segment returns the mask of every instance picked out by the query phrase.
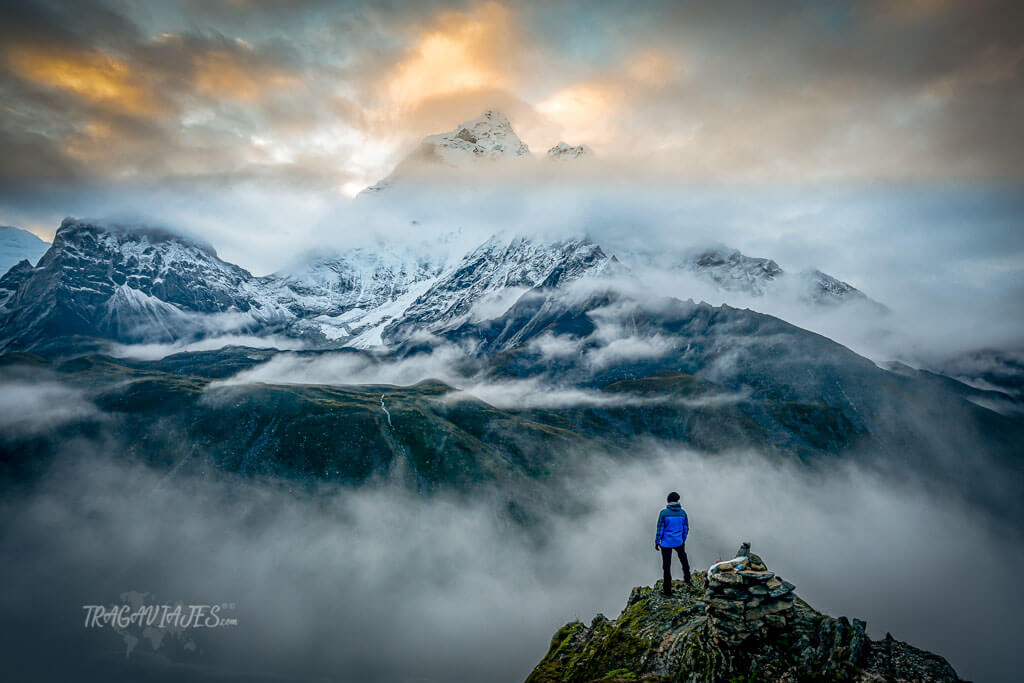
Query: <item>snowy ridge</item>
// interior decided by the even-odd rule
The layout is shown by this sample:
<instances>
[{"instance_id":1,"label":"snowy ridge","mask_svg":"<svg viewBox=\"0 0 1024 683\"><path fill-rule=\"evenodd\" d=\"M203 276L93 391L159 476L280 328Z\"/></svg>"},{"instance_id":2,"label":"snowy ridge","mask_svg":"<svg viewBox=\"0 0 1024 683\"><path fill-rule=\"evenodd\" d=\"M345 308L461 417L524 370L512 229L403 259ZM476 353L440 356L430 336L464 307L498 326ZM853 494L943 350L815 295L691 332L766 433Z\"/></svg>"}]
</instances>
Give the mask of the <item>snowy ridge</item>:
<instances>
[{"instance_id":1,"label":"snowy ridge","mask_svg":"<svg viewBox=\"0 0 1024 683\"><path fill-rule=\"evenodd\" d=\"M3 347L28 346L54 334L94 336L130 343L145 341L173 341L238 331L299 337L314 345L370 347L386 343L385 330L433 329L475 315L496 316L508 309L522 293L536 286L556 286L600 269L609 259L599 247L586 240L543 242L520 237L490 239L457 261L452 261L444 239L433 249L402 247L355 248L331 255L319 254L290 271L254 278L248 271L220 260L210 247L164 231L125 230L67 218L37 269L22 263L0 282L0 317L4 324Z\"/></svg>"},{"instance_id":2,"label":"snowy ridge","mask_svg":"<svg viewBox=\"0 0 1024 683\"><path fill-rule=\"evenodd\" d=\"M101 224L69 218L63 221L52 245L35 267L23 260L0 279L0 350L31 348L65 336L99 337L123 341L171 341L235 332L296 337L315 347L372 347L404 341L417 333L444 334L466 324L498 319L530 290L557 288L585 277L620 275L642 279L646 269L685 271L710 283L721 291L753 296L784 291L813 305L835 305L854 300L874 303L856 288L816 269L790 276L772 259L750 257L722 245L691 251L622 253L623 263L587 239L545 240L516 236L494 236L467 253L453 253L450 236L422 244L383 244L309 256L297 266L265 277L255 277L241 267L221 260L211 245L158 228ZM533 158L504 115L491 109L448 132L426 137L419 152L408 159L459 168L474 164ZM589 147L561 142L548 150L548 159L571 160L591 155ZM368 192L402 188L404 164Z\"/></svg>"},{"instance_id":3,"label":"snowy ridge","mask_svg":"<svg viewBox=\"0 0 1024 683\"><path fill-rule=\"evenodd\" d=\"M314 346L368 348L403 341L418 332L437 334L461 325L499 318L529 291L539 288L556 288L585 277L632 273L642 277L643 266L657 265L657 259L633 253L624 266L589 239L546 241L519 236L490 238L455 262L443 248L410 245L366 247L310 257L297 268L260 278L218 258L212 248L166 232L123 230L70 219L64 221L51 248L35 268L24 262L0 279L0 319L4 330L0 348L28 348L48 338L63 335L95 336L125 342L174 341L239 331L297 337ZM675 264L726 291L762 296L784 278L798 277L808 302L818 305L869 299L853 287L819 271L789 276L771 259L747 257L736 250L718 247L690 252Z\"/></svg>"},{"instance_id":4,"label":"snowy ridge","mask_svg":"<svg viewBox=\"0 0 1024 683\"><path fill-rule=\"evenodd\" d=\"M888 310L851 285L815 269L794 273L786 271L773 259L748 256L736 249L719 244L704 248L684 250L681 255L642 251L626 252L621 255L626 265L684 271L712 285L721 292L756 297L761 297L773 294L796 298L805 304L816 306L833 306L855 301L868 303L880 311Z\"/></svg>"},{"instance_id":5,"label":"snowy ridge","mask_svg":"<svg viewBox=\"0 0 1024 683\"><path fill-rule=\"evenodd\" d=\"M14 265L2 276L0 276L0 309L4 308L8 301L12 300L19 287L32 273L33 267L28 260L22 260Z\"/></svg>"},{"instance_id":6,"label":"snowy ridge","mask_svg":"<svg viewBox=\"0 0 1024 683\"><path fill-rule=\"evenodd\" d=\"M299 315L314 310L326 315L336 315L345 310L356 307L364 309L374 308L402 296L416 283L437 278L444 266L443 262L427 257L399 254L392 251L378 251L365 248L357 248L332 256L317 256L292 272L278 273L265 279L270 293L276 297L278 303Z\"/></svg>"},{"instance_id":7,"label":"snowy ridge","mask_svg":"<svg viewBox=\"0 0 1024 683\"><path fill-rule=\"evenodd\" d=\"M39 264L39 268L52 270L69 286L87 286L99 293L113 295L119 284L128 284L131 288L188 310L211 312L234 309L247 310L255 304L249 284L253 278L248 271L219 259L211 246L161 230L124 228L65 218L55 238L53 245Z\"/></svg>"},{"instance_id":8,"label":"snowy ridge","mask_svg":"<svg viewBox=\"0 0 1024 683\"><path fill-rule=\"evenodd\" d=\"M479 116L464 122L451 131L426 137L422 143L427 152L446 164L452 166L460 166L471 160L479 158L498 159L517 159L530 156L530 151L528 147L513 130L508 118L502 113L489 109Z\"/></svg>"},{"instance_id":9,"label":"snowy ridge","mask_svg":"<svg viewBox=\"0 0 1024 683\"><path fill-rule=\"evenodd\" d=\"M862 292L851 285L818 270L814 269L801 272L799 276L804 283L803 290L805 294L805 298L813 303L825 305L836 305L851 300L869 301L879 306L881 305L871 300Z\"/></svg>"},{"instance_id":10,"label":"snowy ridge","mask_svg":"<svg viewBox=\"0 0 1024 683\"><path fill-rule=\"evenodd\" d=\"M465 169L480 161L501 162L517 161L532 158L529 148L514 131L508 118L503 114L494 110L487 110L479 116L462 123L453 130L425 137L417 149L399 163L391 174L361 192L359 196L369 196L393 187L406 177L431 166L439 165L453 169Z\"/></svg>"},{"instance_id":11,"label":"snowy ridge","mask_svg":"<svg viewBox=\"0 0 1024 683\"><path fill-rule=\"evenodd\" d=\"M327 342L346 341L364 334L363 345L372 335L364 335L367 328L382 325L401 313L409 303L424 292L445 271L448 254L442 250L431 253L426 249L396 248L382 246L375 249L360 247L329 255L319 255L308 260L296 269L264 278L266 285L266 299L287 310L294 320L290 325L291 331L302 336L320 337Z\"/></svg>"},{"instance_id":12,"label":"snowy ridge","mask_svg":"<svg viewBox=\"0 0 1024 683\"><path fill-rule=\"evenodd\" d=\"M36 264L46 251L50 244L28 231L11 226L0 226L0 276L6 275L7 271L20 262L26 260L32 265Z\"/></svg>"},{"instance_id":13,"label":"snowy ridge","mask_svg":"<svg viewBox=\"0 0 1024 683\"><path fill-rule=\"evenodd\" d=\"M758 296L763 295L771 282L784 273L774 260L747 256L736 250L721 246L693 252L684 259L682 267L712 282L725 291L749 293Z\"/></svg>"},{"instance_id":14,"label":"snowy ridge","mask_svg":"<svg viewBox=\"0 0 1024 683\"><path fill-rule=\"evenodd\" d=\"M534 241L521 236L505 239L494 236L466 256L454 271L439 280L404 312L403 316L384 331L384 340L391 341L403 338L418 329L437 329L455 324L472 315L476 308L483 309L488 317L498 317L523 293L537 286L556 286L602 270L610 260L600 247L585 239L550 242Z\"/></svg>"},{"instance_id":15,"label":"snowy ridge","mask_svg":"<svg viewBox=\"0 0 1024 683\"><path fill-rule=\"evenodd\" d=\"M0 314L4 334L0 339L0 349L41 343L63 335L95 336L129 341L152 340L166 341L197 333L194 325L186 325L186 314L237 314L242 324L258 319L265 325L273 316L262 310L252 275L238 266L220 260L210 245L159 229L108 225L68 218L63 221L51 246L35 268L25 272L13 295L6 298L5 308Z\"/></svg>"},{"instance_id":16,"label":"snowy ridge","mask_svg":"<svg viewBox=\"0 0 1024 683\"><path fill-rule=\"evenodd\" d=\"M121 340L142 342L149 341L172 341L180 337L182 331L188 324L188 316L177 307L125 284L121 284L115 290L113 294L103 305L100 320L100 326L110 337Z\"/></svg>"}]
</instances>

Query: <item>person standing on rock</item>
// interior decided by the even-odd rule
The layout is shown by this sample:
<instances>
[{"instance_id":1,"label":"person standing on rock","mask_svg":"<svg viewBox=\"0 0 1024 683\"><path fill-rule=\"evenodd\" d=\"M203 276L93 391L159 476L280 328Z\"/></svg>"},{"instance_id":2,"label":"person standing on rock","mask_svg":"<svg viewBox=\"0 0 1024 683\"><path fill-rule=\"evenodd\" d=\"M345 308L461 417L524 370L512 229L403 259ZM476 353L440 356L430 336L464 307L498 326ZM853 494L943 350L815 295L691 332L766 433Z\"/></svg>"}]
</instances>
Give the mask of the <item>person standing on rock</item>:
<instances>
[{"instance_id":1,"label":"person standing on rock","mask_svg":"<svg viewBox=\"0 0 1024 683\"><path fill-rule=\"evenodd\" d=\"M679 492L670 492L667 497L667 506L659 513L655 542L655 549L661 551L664 577L663 584L663 593L667 598L672 595L671 563L673 550L677 553L682 565L685 580L688 587L691 579L690 569L685 549L685 541L688 534L688 520L686 512L681 508Z\"/></svg>"}]
</instances>

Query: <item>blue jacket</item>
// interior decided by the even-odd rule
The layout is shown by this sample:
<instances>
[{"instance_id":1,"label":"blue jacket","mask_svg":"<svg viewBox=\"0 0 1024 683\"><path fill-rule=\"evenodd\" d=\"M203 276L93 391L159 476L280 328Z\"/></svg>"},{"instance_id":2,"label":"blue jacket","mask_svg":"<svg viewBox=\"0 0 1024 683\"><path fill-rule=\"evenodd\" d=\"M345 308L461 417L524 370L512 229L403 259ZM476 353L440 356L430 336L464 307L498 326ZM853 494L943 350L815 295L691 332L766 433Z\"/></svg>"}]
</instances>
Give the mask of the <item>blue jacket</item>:
<instances>
[{"instance_id":1,"label":"blue jacket","mask_svg":"<svg viewBox=\"0 0 1024 683\"><path fill-rule=\"evenodd\" d=\"M688 532L688 520L686 512L682 509L679 503L670 503L661 512L659 516L655 541L656 544L666 548L674 548L684 545Z\"/></svg>"}]
</instances>

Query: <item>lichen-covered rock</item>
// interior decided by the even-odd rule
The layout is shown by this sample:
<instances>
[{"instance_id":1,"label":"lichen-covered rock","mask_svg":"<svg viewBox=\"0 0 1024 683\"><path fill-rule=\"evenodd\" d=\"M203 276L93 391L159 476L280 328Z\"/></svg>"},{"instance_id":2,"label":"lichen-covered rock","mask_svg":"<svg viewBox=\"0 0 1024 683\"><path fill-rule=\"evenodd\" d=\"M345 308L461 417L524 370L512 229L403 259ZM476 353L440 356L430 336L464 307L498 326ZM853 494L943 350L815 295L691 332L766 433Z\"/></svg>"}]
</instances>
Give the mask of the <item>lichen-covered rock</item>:
<instances>
[{"instance_id":1,"label":"lichen-covered rock","mask_svg":"<svg viewBox=\"0 0 1024 683\"><path fill-rule=\"evenodd\" d=\"M614 622L598 614L589 627L578 621L566 625L554 635L548 652L527 679L528 683L588 683L596 681L702 682L713 681L857 681L864 682L959 681L956 673L942 657L915 648L888 635L883 641L872 641L866 634L864 621L822 615L793 594L793 585L774 577L760 584L772 592L785 589L776 599L758 595L767 602L751 607L740 598L749 587L715 580L725 576L741 576L732 565L722 565L722 571L694 577L690 584L675 580L672 598L661 595L662 584L633 588L625 608ZM750 622L759 624L751 634Z\"/></svg>"}]
</instances>

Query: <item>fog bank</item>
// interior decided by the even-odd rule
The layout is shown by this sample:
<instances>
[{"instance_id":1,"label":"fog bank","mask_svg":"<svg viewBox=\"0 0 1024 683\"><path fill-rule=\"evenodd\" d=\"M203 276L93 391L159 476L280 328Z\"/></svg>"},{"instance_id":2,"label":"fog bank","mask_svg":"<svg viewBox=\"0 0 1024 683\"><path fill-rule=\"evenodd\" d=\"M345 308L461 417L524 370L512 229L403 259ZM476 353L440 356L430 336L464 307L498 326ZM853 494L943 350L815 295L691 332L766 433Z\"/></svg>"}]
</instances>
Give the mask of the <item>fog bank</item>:
<instances>
[{"instance_id":1,"label":"fog bank","mask_svg":"<svg viewBox=\"0 0 1024 683\"><path fill-rule=\"evenodd\" d=\"M3 505L3 614L23 627L6 639L7 660L17 680L76 679L314 680L521 681L544 653L551 633L568 620L618 614L632 586L653 583L661 570L653 545L654 521L668 489L680 490L693 527L687 548L694 568L730 557L741 540L749 540L774 571L797 584L797 593L823 612L866 619L872 637L892 635L946 656L964 678L1012 681L1016 670L1016 620L1024 599L977 568L1017 567L1024 559L1019 528L995 526L942 492L844 465L812 473L751 454L711 457L667 451L644 462L618 463L596 458L570 485L585 512L577 517L549 517L531 532L510 524L490 501L459 502L382 487L296 495L283 483L244 481L225 475L170 475L97 457L58 467L34 493L7 497ZM126 660L123 639L109 629L83 629L83 604L116 604L127 591L152 592L154 602L235 603L238 626L189 633L198 650L175 650L171 637L156 653L144 638Z\"/></svg>"}]
</instances>

